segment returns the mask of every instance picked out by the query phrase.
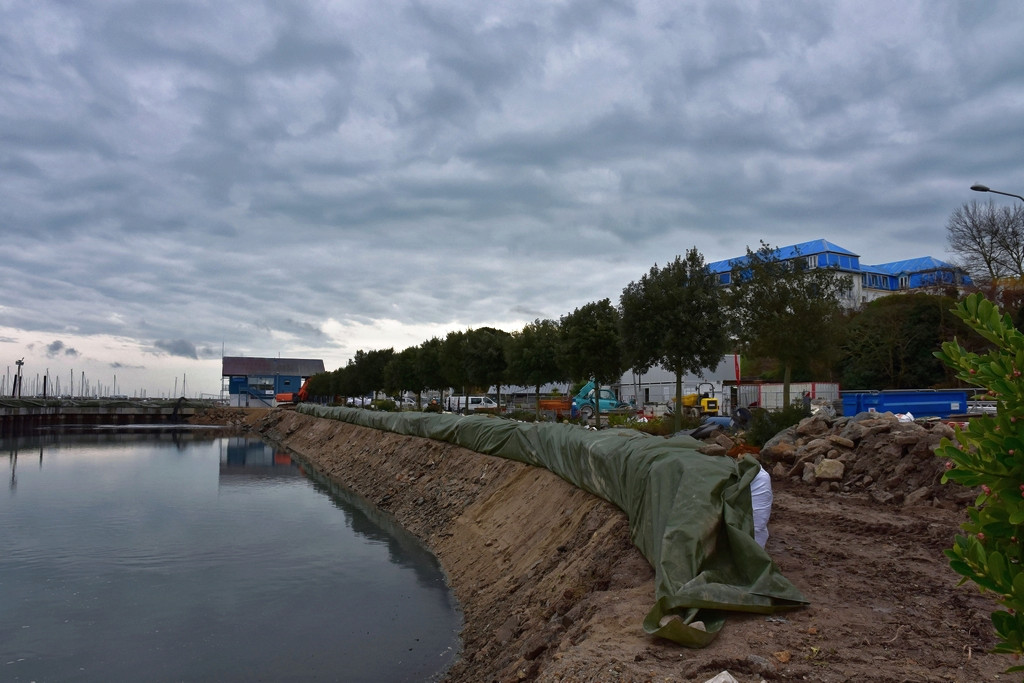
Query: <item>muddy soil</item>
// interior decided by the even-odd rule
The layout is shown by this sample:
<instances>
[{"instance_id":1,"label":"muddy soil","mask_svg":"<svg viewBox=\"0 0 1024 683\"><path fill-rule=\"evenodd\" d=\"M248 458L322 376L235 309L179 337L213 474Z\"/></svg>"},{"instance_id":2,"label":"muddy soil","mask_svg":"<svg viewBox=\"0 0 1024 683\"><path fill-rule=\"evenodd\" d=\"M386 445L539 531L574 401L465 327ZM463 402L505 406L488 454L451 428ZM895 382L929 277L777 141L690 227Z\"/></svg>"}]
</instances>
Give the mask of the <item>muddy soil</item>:
<instances>
[{"instance_id":1,"label":"muddy soil","mask_svg":"<svg viewBox=\"0 0 1024 683\"><path fill-rule=\"evenodd\" d=\"M774 615L735 615L709 647L694 651L644 634L640 624L653 602L653 570L629 541L627 518L619 510L540 469L479 454L444 443L376 431L281 410L207 416L207 420L253 429L288 447L319 470L395 516L402 525L423 539L439 558L464 611L463 655L448 672L447 681L706 681L727 670L740 683L765 681L876 682L880 683L1021 680L1003 672L1013 661L987 652L995 644L988 615L995 603L970 585L959 586L943 555L964 516L962 509L884 505L865 493L833 493L777 477L767 549L784 573L810 600L810 607Z\"/></svg>"}]
</instances>

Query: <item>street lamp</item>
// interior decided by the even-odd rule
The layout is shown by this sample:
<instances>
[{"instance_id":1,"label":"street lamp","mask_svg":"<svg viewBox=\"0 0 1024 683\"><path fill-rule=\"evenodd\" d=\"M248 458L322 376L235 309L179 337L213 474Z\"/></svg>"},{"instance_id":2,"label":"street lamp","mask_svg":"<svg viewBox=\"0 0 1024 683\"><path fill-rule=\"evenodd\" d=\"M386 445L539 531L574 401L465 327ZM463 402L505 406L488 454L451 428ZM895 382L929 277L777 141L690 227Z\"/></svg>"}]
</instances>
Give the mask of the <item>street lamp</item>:
<instances>
[{"instance_id":1,"label":"street lamp","mask_svg":"<svg viewBox=\"0 0 1024 683\"><path fill-rule=\"evenodd\" d=\"M24 364L24 359L20 359L16 361L17 370L15 380L15 385L12 392L12 398L14 397L21 398L22 392L22 368Z\"/></svg>"},{"instance_id":2,"label":"street lamp","mask_svg":"<svg viewBox=\"0 0 1024 683\"><path fill-rule=\"evenodd\" d=\"M992 189L984 185L980 184L973 184L970 189L974 191L983 192L989 192L1006 196L1014 197L1023 201L1024 201L1024 197L1016 194L1008 193Z\"/></svg>"}]
</instances>

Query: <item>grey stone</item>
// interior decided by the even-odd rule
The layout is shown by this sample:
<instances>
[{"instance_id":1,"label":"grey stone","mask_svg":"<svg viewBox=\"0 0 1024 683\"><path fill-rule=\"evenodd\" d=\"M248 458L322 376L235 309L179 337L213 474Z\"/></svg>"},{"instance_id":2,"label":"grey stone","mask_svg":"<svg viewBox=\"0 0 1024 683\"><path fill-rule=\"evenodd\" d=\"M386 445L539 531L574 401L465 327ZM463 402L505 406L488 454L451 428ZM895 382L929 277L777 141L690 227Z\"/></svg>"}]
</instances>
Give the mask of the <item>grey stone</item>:
<instances>
[{"instance_id":1,"label":"grey stone","mask_svg":"<svg viewBox=\"0 0 1024 683\"><path fill-rule=\"evenodd\" d=\"M778 462L792 462L795 458L796 448L793 442L783 441L770 446L762 447L761 452L762 456Z\"/></svg>"},{"instance_id":2,"label":"grey stone","mask_svg":"<svg viewBox=\"0 0 1024 683\"><path fill-rule=\"evenodd\" d=\"M813 416L804 419L798 424L795 430L798 435L806 436L819 435L824 434L830 431L830 425L824 418L817 416Z\"/></svg>"},{"instance_id":3,"label":"grey stone","mask_svg":"<svg viewBox=\"0 0 1024 683\"><path fill-rule=\"evenodd\" d=\"M816 479L828 481L838 481L842 480L845 473L845 466L841 461L834 459L824 459L814 467L814 475Z\"/></svg>"},{"instance_id":4,"label":"grey stone","mask_svg":"<svg viewBox=\"0 0 1024 683\"><path fill-rule=\"evenodd\" d=\"M917 505L926 504L928 499L931 495L931 489L927 486L923 486L906 495L903 505L906 507Z\"/></svg>"},{"instance_id":5,"label":"grey stone","mask_svg":"<svg viewBox=\"0 0 1024 683\"><path fill-rule=\"evenodd\" d=\"M877 502L883 504L889 504L893 502L895 497L889 492L879 489L871 489L870 494L871 498Z\"/></svg>"},{"instance_id":6,"label":"grey stone","mask_svg":"<svg viewBox=\"0 0 1024 683\"><path fill-rule=\"evenodd\" d=\"M839 435L834 434L829 437L829 439L832 443L836 445L851 449L855 447L854 441L850 439Z\"/></svg>"},{"instance_id":7,"label":"grey stone","mask_svg":"<svg viewBox=\"0 0 1024 683\"><path fill-rule=\"evenodd\" d=\"M735 441L725 434L720 432L713 437L712 442L724 447L727 451L736 446Z\"/></svg>"}]
</instances>

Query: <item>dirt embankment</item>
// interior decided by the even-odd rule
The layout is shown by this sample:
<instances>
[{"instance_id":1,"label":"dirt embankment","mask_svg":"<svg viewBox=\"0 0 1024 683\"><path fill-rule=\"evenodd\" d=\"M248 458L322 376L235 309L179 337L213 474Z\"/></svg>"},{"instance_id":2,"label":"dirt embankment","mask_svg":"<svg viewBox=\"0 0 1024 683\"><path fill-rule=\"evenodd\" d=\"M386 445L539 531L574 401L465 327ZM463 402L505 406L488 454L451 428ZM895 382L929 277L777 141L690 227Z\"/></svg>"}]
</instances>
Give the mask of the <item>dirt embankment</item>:
<instances>
[{"instance_id":1,"label":"dirt embankment","mask_svg":"<svg viewBox=\"0 0 1024 683\"><path fill-rule=\"evenodd\" d=\"M939 507L887 506L867 495L839 494L803 484L797 477L777 479L768 552L811 602L810 607L774 616L736 614L710 648L691 650L645 635L640 623L653 601L653 570L630 542L626 517L613 506L573 487L545 470L474 453L445 443L387 433L301 415L288 409L236 420L287 446L334 480L366 497L426 542L438 556L465 613L464 654L448 673L448 681L705 681L726 670L742 683L791 680L904 682L1017 680L1001 673L1011 661L985 652L994 644L987 615L994 603L971 586L959 586L942 553L957 529L963 513Z\"/></svg>"}]
</instances>

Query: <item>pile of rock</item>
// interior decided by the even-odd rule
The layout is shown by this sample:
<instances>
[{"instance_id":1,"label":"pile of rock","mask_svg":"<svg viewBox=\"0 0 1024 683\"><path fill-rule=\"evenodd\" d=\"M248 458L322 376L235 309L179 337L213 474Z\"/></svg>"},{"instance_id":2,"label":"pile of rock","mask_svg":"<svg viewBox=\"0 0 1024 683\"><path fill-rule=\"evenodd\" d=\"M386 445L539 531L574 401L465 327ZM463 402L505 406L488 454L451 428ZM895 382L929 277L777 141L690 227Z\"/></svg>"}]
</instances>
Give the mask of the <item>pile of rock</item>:
<instances>
[{"instance_id":1,"label":"pile of rock","mask_svg":"<svg viewBox=\"0 0 1024 683\"><path fill-rule=\"evenodd\" d=\"M189 424L202 425L212 425L221 426L229 430L242 431L252 430L255 423L267 415L270 409L262 408L242 408L236 407L214 406L200 412L188 419Z\"/></svg>"},{"instance_id":2,"label":"pile of rock","mask_svg":"<svg viewBox=\"0 0 1024 683\"><path fill-rule=\"evenodd\" d=\"M939 420L902 421L891 413L861 413L855 416L833 418L815 416L804 419L797 425L781 432L763 446L757 456L776 481L785 478L811 486L823 493L865 493L879 503L904 506L923 505L954 507L974 500L978 492L953 483L941 484L946 462L934 454L943 438L954 439L955 433L951 426ZM712 436L701 450L710 453L737 451L738 445L725 434Z\"/></svg>"}]
</instances>

